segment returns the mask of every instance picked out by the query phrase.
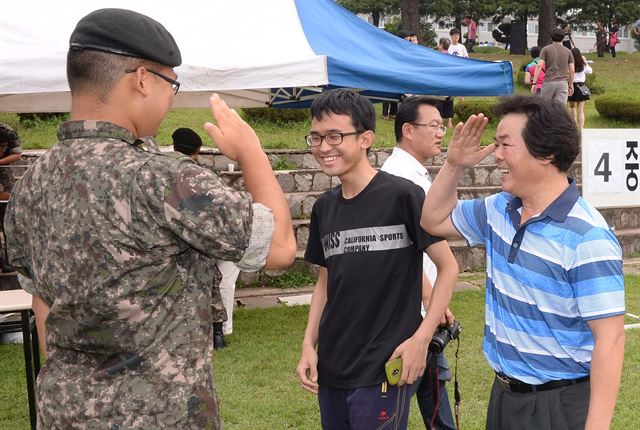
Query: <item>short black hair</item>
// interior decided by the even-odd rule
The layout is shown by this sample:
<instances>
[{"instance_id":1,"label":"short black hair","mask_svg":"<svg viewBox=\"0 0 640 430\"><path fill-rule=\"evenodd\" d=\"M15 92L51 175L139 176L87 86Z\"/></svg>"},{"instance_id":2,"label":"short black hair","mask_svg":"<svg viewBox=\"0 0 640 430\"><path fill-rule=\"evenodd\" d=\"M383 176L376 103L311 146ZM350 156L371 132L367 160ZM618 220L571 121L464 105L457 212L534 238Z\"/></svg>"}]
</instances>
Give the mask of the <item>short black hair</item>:
<instances>
[{"instance_id":1,"label":"short black hair","mask_svg":"<svg viewBox=\"0 0 640 430\"><path fill-rule=\"evenodd\" d=\"M312 119L322 120L324 116L329 114L349 116L353 125L357 131L361 133L370 130L375 133L376 120L374 107L371 101L356 92L346 89L333 89L322 93L313 100L310 110ZM367 148L367 156L370 152L370 148Z\"/></svg>"},{"instance_id":2,"label":"short black hair","mask_svg":"<svg viewBox=\"0 0 640 430\"><path fill-rule=\"evenodd\" d=\"M358 132L363 132L369 130L375 132L375 127L376 123L375 116L375 110L370 100L351 90L345 89L334 89L322 93L313 100L311 107L311 116L313 119L322 120L324 116L329 114L340 115L346 115L351 117L352 123Z\"/></svg>"},{"instance_id":3,"label":"short black hair","mask_svg":"<svg viewBox=\"0 0 640 430\"><path fill-rule=\"evenodd\" d=\"M540 159L551 159L551 163L561 172L567 172L580 152L581 136L575 123L569 115L565 106L558 102L531 95L518 95L500 99L500 103L492 108L493 113L500 116L510 114L526 114L527 120L522 131L522 136L529 153L534 157Z\"/></svg>"},{"instance_id":4,"label":"short black hair","mask_svg":"<svg viewBox=\"0 0 640 430\"><path fill-rule=\"evenodd\" d=\"M394 129L396 142L400 142L403 136L402 128L405 123L414 123L418 119L419 107L423 105L430 105L437 109L440 101L426 96L410 96L402 101L399 105L395 118Z\"/></svg>"},{"instance_id":5,"label":"short black hair","mask_svg":"<svg viewBox=\"0 0 640 430\"><path fill-rule=\"evenodd\" d=\"M188 156L191 156L198 153L203 143L199 135L193 130L189 128L178 128L172 133L173 146L174 150L182 153Z\"/></svg>"},{"instance_id":6,"label":"short black hair","mask_svg":"<svg viewBox=\"0 0 640 430\"><path fill-rule=\"evenodd\" d=\"M551 37L552 41L556 42L560 42L564 39L565 33L563 29L555 27L551 32Z\"/></svg>"},{"instance_id":7,"label":"short black hair","mask_svg":"<svg viewBox=\"0 0 640 430\"><path fill-rule=\"evenodd\" d=\"M455 34L461 35L461 31L457 28L452 28L449 33L450 35L451 36Z\"/></svg>"},{"instance_id":8,"label":"short black hair","mask_svg":"<svg viewBox=\"0 0 640 430\"><path fill-rule=\"evenodd\" d=\"M472 19L471 15L465 15L464 19Z\"/></svg>"},{"instance_id":9,"label":"short black hair","mask_svg":"<svg viewBox=\"0 0 640 430\"><path fill-rule=\"evenodd\" d=\"M536 58L540 56L540 51L541 51L540 47L536 46L532 46L530 50L531 57L535 59Z\"/></svg>"},{"instance_id":10,"label":"short black hair","mask_svg":"<svg viewBox=\"0 0 640 430\"><path fill-rule=\"evenodd\" d=\"M67 79L72 95L82 92L89 93L97 97L101 102L106 103L109 94L119 80L123 78L126 70L134 69L141 66L156 67L162 67L150 61L138 58L119 55L96 50L69 50L67 54Z\"/></svg>"},{"instance_id":11,"label":"short black hair","mask_svg":"<svg viewBox=\"0 0 640 430\"><path fill-rule=\"evenodd\" d=\"M405 30L403 29L398 32L398 37L405 39L405 38L409 37L416 36L416 33L409 30Z\"/></svg>"}]
</instances>

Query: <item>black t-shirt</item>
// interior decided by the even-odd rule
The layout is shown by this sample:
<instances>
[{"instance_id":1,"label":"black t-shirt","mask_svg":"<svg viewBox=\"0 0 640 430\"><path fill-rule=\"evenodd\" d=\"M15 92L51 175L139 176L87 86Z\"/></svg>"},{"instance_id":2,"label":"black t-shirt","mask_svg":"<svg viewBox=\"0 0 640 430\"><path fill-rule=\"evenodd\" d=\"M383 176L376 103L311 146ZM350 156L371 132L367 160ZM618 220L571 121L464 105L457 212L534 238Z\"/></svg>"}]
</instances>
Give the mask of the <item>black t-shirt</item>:
<instances>
[{"instance_id":1,"label":"black t-shirt","mask_svg":"<svg viewBox=\"0 0 640 430\"><path fill-rule=\"evenodd\" d=\"M421 303L423 250L441 239L428 235L419 225L425 195L422 189L410 181L379 171L368 185L355 198L343 199L340 185L319 197L312 210L309 239L305 256L306 261L328 268L327 300L320 322L318 348L319 384L335 388L348 389L373 385L385 381L384 364L398 345L413 335L422 321L420 310Z\"/></svg>"}]
</instances>

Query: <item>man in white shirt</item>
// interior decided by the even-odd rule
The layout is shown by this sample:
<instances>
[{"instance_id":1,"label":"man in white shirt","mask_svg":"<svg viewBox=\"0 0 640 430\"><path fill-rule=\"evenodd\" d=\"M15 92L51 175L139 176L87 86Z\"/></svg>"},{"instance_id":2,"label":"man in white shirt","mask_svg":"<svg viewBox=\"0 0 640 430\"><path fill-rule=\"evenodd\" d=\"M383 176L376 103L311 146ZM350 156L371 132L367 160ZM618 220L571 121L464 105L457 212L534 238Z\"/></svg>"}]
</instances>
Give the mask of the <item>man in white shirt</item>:
<instances>
[{"instance_id":1,"label":"man in white shirt","mask_svg":"<svg viewBox=\"0 0 640 430\"><path fill-rule=\"evenodd\" d=\"M451 45L449 47L448 52L450 55L464 57L469 58L466 47L462 44L459 43L461 35L460 29L454 28L450 30Z\"/></svg>"},{"instance_id":2,"label":"man in white shirt","mask_svg":"<svg viewBox=\"0 0 640 430\"><path fill-rule=\"evenodd\" d=\"M397 144L391 155L385 162L380 170L408 179L424 189L426 195L431 185L431 179L423 163L441 153L441 142L447 129L443 124L441 116L437 107L439 101L421 96L411 96L400 103L395 120L395 132ZM426 428L455 429L445 382L452 378L445 355L441 353L435 355L429 354L427 358L427 366L416 393L418 403ZM423 263L423 282L433 286L437 273L435 266L428 256L424 254ZM430 288L423 288L424 300L423 315L429 300ZM446 325L451 325L455 319L447 308L446 317ZM431 383L437 380L437 384Z\"/></svg>"}]
</instances>

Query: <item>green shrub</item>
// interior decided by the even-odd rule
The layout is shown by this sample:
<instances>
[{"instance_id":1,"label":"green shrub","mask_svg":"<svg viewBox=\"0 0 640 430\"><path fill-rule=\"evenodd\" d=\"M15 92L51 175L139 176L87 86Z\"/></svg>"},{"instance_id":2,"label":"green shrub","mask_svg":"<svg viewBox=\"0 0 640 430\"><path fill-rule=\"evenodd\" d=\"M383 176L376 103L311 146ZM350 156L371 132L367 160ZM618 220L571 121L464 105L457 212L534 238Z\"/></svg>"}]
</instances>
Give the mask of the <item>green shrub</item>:
<instances>
[{"instance_id":1,"label":"green shrub","mask_svg":"<svg viewBox=\"0 0 640 430\"><path fill-rule=\"evenodd\" d=\"M586 80L585 82L588 87L590 90L591 94L596 95L600 95L605 93L606 91L605 87L596 82L596 79L597 75L594 71L594 73L588 74L586 76Z\"/></svg>"},{"instance_id":2,"label":"green shrub","mask_svg":"<svg viewBox=\"0 0 640 430\"><path fill-rule=\"evenodd\" d=\"M484 54L502 54L510 52L500 47L492 46L485 46L481 47L475 45L473 49L475 53Z\"/></svg>"},{"instance_id":3,"label":"green shrub","mask_svg":"<svg viewBox=\"0 0 640 430\"><path fill-rule=\"evenodd\" d=\"M287 157L279 156L275 161L273 164L273 168L274 170L283 171L294 170L298 168L297 164L293 161Z\"/></svg>"},{"instance_id":4,"label":"green shrub","mask_svg":"<svg viewBox=\"0 0 640 430\"><path fill-rule=\"evenodd\" d=\"M464 101L456 100L454 104L454 112L458 120L465 122L472 114L484 113L489 118L489 122L493 121L493 116L491 109L493 105L497 104L496 98L490 97L492 98L472 99L464 99Z\"/></svg>"},{"instance_id":5,"label":"green shrub","mask_svg":"<svg viewBox=\"0 0 640 430\"><path fill-rule=\"evenodd\" d=\"M595 98L595 105L596 109L600 115L607 118L636 123L640 123L640 99L629 97L622 94L606 94Z\"/></svg>"},{"instance_id":6,"label":"green shrub","mask_svg":"<svg viewBox=\"0 0 640 430\"><path fill-rule=\"evenodd\" d=\"M55 124L56 126L65 121L69 119L69 113L51 112L47 112L43 113L17 113L19 119L20 125L26 128L37 128L42 126L46 124Z\"/></svg>"},{"instance_id":7,"label":"green shrub","mask_svg":"<svg viewBox=\"0 0 640 430\"><path fill-rule=\"evenodd\" d=\"M516 87L517 86L519 86L523 88L530 89L530 85L525 85L524 83L525 71L522 70L518 70L515 74L514 79Z\"/></svg>"},{"instance_id":8,"label":"green shrub","mask_svg":"<svg viewBox=\"0 0 640 430\"><path fill-rule=\"evenodd\" d=\"M245 117L250 121L280 123L301 122L306 120L310 117L309 109L274 108L266 107L264 108L246 108L242 109Z\"/></svg>"}]
</instances>

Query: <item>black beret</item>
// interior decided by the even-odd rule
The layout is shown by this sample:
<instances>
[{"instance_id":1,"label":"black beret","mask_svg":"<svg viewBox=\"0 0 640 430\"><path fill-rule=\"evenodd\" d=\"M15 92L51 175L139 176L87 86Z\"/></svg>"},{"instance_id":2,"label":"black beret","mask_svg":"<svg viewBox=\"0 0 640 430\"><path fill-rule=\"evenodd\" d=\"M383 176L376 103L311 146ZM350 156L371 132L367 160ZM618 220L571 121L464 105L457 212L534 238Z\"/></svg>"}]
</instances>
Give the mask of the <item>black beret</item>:
<instances>
[{"instance_id":1,"label":"black beret","mask_svg":"<svg viewBox=\"0 0 640 430\"><path fill-rule=\"evenodd\" d=\"M174 150L182 153L186 155L191 155L197 152L203 143L201 138L196 132L189 128L180 128L176 129L172 135L173 143Z\"/></svg>"},{"instance_id":2,"label":"black beret","mask_svg":"<svg viewBox=\"0 0 640 430\"><path fill-rule=\"evenodd\" d=\"M113 8L95 10L79 21L70 38L70 50L81 50L85 49L96 50L154 61L164 66L173 67L179 66L182 62L180 51L172 36L163 25L145 15L133 11Z\"/></svg>"}]
</instances>

